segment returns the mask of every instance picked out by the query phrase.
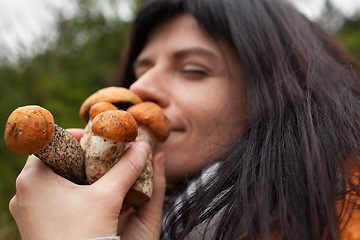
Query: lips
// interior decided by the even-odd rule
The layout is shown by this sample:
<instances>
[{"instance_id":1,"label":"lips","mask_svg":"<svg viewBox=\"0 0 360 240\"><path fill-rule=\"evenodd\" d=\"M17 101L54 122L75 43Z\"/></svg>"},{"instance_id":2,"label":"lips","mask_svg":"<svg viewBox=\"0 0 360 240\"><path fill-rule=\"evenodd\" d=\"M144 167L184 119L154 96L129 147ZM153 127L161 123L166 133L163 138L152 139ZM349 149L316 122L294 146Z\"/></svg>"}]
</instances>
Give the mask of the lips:
<instances>
[{"instance_id":1,"label":"lips","mask_svg":"<svg viewBox=\"0 0 360 240\"><path fill-rule=\"evenodd\" d=\"M186 129L182 126L180 126L172 125L171 128L171 132L184 132L185 130Z\"/></svg>"},{"instance_id":2,"label":"lips","mask_svg":"<svg viewBox=\"0 0 360 240\"><path fill-rule=\"evenodd\" d=\"M172 127L171 132L183 132L186 130L183 128L173 128Z\"/></svg>"},{"instance_id":3,"label":"lips","mask_svg":"<svg viewBox=\"0 0 360 240\"><path fill-rule=\"evenodd\" d=\"M174 144L179 144L183 142L185 137L186 140L187 136L185 127L178 125L172 125L171 128L170 132L169 137L163 144L158 144L160 145L164 145L164 144L168 147Z\"/></svg>"},{"instance_id":4,"label":"lips","mask_svg":"<svg viewBox=\"0 0 360 240\"><path fill-rule=\"evenodd\" d=\"M184 125L185 124L183 124L178 120L173 119L175 118L169 118L171 125L170 123L171 127L171 132L184 132L186 129Z\"/></svg>"}]
</instances>

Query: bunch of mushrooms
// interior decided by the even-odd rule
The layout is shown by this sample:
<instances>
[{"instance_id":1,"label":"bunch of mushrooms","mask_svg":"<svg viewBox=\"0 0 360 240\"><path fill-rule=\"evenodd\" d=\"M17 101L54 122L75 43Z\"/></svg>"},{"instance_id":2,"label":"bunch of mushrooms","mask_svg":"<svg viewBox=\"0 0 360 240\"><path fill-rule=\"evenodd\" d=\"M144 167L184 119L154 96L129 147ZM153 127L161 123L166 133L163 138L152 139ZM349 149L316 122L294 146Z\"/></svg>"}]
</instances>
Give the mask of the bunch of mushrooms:
<instances>
[{"instance_id":1,"label":"bunch of mushrooms","mask_svg":"<svg viewBox=\"0 0 360 240\"><path fill-rule=\"evenodd\" d=\"M170 122L162 110L157 104L150 102L142 102L140 98L126 88L116 87L108 87L97 91L86 99L80 109L80 117L86 124L84 134L79 143L74 137L65 130L55 124L50 112L38 106L27 106L16 109L9 117L6 125L5 136L5 142L10 150L18 154L34 154L51 166L57 173L74 182L80 184L86 182L90 184L98 180L120 160L121 156L134 141L147 141L152 149L142 173L133 185L125 198L126 202L133 206L139 206L144 204L151 198L153 186L152 154L156 143L165 141L170 133Z\"/></svg>"},{"instance_id":2,"label":"bunch of mushrooms","mask_svg":"<svg viewBox=\"0 0 360 240\"><path fill-rule=\"evenodd\" d=\"M170 134L170 122L162 110L157 104L150 102L142 102L140 98L132 92L127 89L119 87L109 87L100 90L91 95L85 100L80 109L80 116L83 121L87 123L84 134L80 141L82 148L85 149L85 170L89 183L93 183L106 173L120 158L133 141L144 141L148 142L152 150L144 168L140 176L133 185L124 200L134 206L138 206L147 202L152 195L153 183L152 152L157 142L164 142ZM122 110L127 108L127 111Z\"/></svg>"}]
</instances>

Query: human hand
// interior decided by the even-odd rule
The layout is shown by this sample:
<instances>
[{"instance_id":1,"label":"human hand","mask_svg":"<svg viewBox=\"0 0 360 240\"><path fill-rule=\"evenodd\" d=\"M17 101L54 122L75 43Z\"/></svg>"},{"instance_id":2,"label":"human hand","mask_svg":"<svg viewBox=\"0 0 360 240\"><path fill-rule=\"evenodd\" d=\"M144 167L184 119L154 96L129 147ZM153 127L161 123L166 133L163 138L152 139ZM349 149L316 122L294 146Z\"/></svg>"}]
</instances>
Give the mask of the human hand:
<instances>
[{"instance_id":1,"label":"human hand","mask_svg":"<svg viewBox=\"0 0 360 240\"><path fill-rule=\"evenodd\" d=\"M164 197L166 185L165 173L164 154L162 153L156 153L153 158L154 172L154 185L153 194L149 201L143 206L136 210L128 206L124 206L122 210L119 218L118 229L118 233L121 237L122 240L133 239L150 239L156 240L160 239L160 234L162 219L162 214Z\"/></svg>"},{"instance_id":2,"label":"human hand","mask_svg":"<svg viewBox=\"0 0 360 240\"><path fill-rule=\"evenodd\" d=\"M132 145L117 164L106 174L102 178L92 185L77 185L61 177L53 172L53 170L36 157L30 156L25 165L16 182L17 193L10 202L9 207L12 214L18 226L22 239L82 239L107 236L113 236L117 234L118 217L123 204L123 200L127 192L140 173L145 163L147 156L150 151L149 145L143 142L139 142ZM82 132L78 130L71 130L72 134L78 139L82 136Z\"/></svg>"}]
</instances>

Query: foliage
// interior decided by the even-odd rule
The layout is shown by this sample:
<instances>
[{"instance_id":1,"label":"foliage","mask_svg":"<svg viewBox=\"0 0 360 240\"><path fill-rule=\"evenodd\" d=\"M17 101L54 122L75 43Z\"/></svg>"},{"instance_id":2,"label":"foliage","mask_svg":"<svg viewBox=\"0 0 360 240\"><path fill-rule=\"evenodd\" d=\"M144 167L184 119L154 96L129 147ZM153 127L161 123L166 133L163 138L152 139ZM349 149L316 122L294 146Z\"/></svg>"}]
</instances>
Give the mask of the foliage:
<instances>
[{"instance_id":1,"label":"foliage","mask_svg":"<svg viewBox=\"0 0 360 240\"><path fill-rule=\"evenodd\" d=\"M30 58L21 58L16 65L0 64L0 77L1 81L0 96L0 131L3 132L7 118L14 109L20 106L34 104L47 108L53 115L57 124L65 128L76 127L84 128L85 124L79 118L78 111L81 104L88 96L100 88L116 84L113 78L128 34L129 23L121 18L108 18L103 13L95 0L78 1L78 14L68 20L59 12L57 16L56 32L57 36L47 50ZM8 210L8 204L11 198L15 193L15 181L25 162L26 156L15 155L8 150L4 143L3 136L0 140L0 239L20 239L16 226ZM108 2L116 8L116 0ZM45 38L44 42L48 42Z\"/></svg>"},{"instance_id":2,"label":"foliage","mask_svg":"<svg viewBox=\"0 0 360 240\"><path fill-rule=\"evenodd\" d=\"M343 26L340 30L338 34L341 40L347 47L352 54L356 57L359 62L360 60L360 15L358 15L358 17L346 20Z\"/></svg>"}]
</instances>

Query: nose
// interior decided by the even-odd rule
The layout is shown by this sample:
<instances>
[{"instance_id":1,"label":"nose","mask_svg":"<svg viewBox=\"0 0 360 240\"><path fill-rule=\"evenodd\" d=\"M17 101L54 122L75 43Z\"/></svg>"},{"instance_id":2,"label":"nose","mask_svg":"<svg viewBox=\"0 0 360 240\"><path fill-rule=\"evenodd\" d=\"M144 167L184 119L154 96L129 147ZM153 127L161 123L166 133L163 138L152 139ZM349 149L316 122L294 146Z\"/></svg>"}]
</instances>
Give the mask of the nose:
<instances>
[{"instance_id":1,"label":"nose","mask_svg":"<svg viewBox=\"0 0 360 240\"><path fill-rule=\"evenodd\" d=\"M160 107L165 108L167 107L170 101L169 96L168 86L164 80L165 77L161 70L154 69L150 69L133 83L130 87L130 90L136 94L144 101L150 101L155 103L159 105Z\"/></svg>"}]
</instances>

